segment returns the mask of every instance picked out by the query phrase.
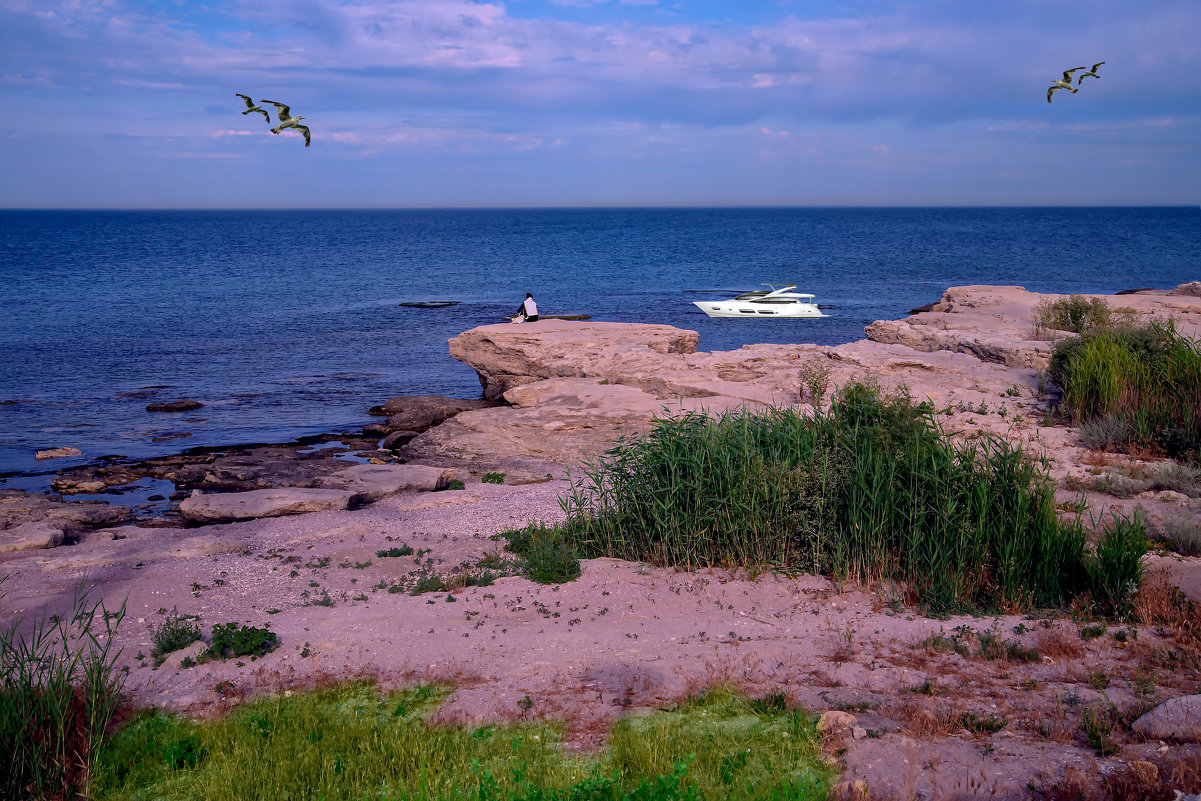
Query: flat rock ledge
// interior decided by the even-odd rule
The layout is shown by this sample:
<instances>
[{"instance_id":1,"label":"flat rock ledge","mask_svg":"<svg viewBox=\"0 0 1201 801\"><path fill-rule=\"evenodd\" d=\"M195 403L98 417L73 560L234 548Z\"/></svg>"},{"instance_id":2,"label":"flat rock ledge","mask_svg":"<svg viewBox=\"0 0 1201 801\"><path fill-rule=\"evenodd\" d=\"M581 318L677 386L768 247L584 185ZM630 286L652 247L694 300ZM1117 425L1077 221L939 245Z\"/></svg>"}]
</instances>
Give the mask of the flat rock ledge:
<instances>
[{"instance_id":1,"label":"flat rock ledge","mask_svg":"<svg viewBox=\"0 0 1201 801\"><path fill-rule=\"evenodd\" d=\"M1065 296L1034 293L1013 285L951 287L929 310L899 321L877 321L866 328L869 339L831 347L808 344L756 344L729 351L698 352L698 333L661 325L550 320L524 325L485 325L449 340L450 355L476 370L487 397L507 404L466 410L418 435L398 437L398 454L406 459L476 473L505 471L507 483L542 481L579 468L580 460L599 457L619 439L647 431L656 417L734 409L754 411L770 407L813 406L816 400L806 378L825 371L828 391L852 381L878 381L882 387L906 386L912 395L961 412L954 427L969 426L1006 436L1018 420L1028 430L1044 415L1044 371L1056 341L1075 334L1035 328L1038 302ZM1201 335L1201 297L1153 289L1130 295L1102 296L1113 310L1145 318L1174 319L1180 334ZM1037 448L1046 446L1038 437L1067 438L1068 433L1043 427L1025 434Z\"/></svg>"},{"instance_id":2,"label":"flat rock ledge","mask_svg":"<svg viewBox=\"0 0 1201 801\"><path fill-rule=\"evenodd\" d=\"M355 495L354 491L342 489L298 488L287 488L255 490L245 492L213 494L196 494L180 502L180 512L186 519L200 523L216 523L324 511L348 509Z\"/></svg>"}]
</instances>

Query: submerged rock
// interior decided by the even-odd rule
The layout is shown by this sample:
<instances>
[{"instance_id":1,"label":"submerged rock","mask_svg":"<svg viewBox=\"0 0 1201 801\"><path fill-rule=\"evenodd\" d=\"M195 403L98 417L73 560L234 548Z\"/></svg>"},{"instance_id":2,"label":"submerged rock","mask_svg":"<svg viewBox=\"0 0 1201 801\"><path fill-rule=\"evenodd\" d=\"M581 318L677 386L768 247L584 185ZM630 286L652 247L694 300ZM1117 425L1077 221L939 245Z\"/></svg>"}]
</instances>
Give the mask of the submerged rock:
<instances>
[{"instance_id":1,"label":"submerged rock","mask_svg":"<svg viewBox=\"0 0 1201 801\"><path fill-rule=\"evenodd\" d=\"M83 455L83 451L72 447L61 447L57 448L35 451L35 459L40 460L77 456Z\"/></svg>"},{"instance_id":2,"label":"submerged rock","mask_svg":"<svg viewBox=\"0 0 1201 801\"><path fill-rule=\"evenodd\" d=\"M159 403L152 403L147 405L146 411L181 412L201 408L205 405L198 401L187 399L183 399L174 401Z\"/></svg>"}]
</instances>

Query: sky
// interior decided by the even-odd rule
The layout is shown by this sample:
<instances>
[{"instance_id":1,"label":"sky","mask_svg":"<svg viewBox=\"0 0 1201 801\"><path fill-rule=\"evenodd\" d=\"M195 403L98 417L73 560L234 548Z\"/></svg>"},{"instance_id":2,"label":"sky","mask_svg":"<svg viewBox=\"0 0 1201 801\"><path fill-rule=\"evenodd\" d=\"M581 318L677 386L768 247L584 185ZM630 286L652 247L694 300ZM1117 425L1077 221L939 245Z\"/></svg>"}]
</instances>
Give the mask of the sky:
<instances>
[{"instance_id":1,"label":"sky","mask_svg":"<svg viewBox=\"0 0 1201 801\"><path fill-rule=\"evenodd\" d=\"M1193 205L1201 203L1201 3L1196 0L843 0L200 0L0 0L0 208L345 208L594 206ZM248 113L236 93L286 103L312 130L311 148L295 130L272 135L262 115ZM1076 92L1045 93L1065 69L1101 62L1099 78L1074 76Z\"/></svg>"}]
</instances>

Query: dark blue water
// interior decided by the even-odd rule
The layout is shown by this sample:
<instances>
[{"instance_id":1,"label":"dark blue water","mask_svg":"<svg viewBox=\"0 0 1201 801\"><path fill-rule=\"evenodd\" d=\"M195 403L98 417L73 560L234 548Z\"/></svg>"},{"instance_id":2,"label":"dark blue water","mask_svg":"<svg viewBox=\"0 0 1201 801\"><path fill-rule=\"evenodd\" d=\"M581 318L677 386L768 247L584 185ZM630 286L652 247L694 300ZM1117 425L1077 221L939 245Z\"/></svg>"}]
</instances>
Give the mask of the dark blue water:
<instances>
[{"instance_id":1,"label":"dark blue water","mask_svg":"<svg viewBox=\"0 0 1201 801\"><path fill-rule=\"evenodd\" d=\"M111 453L135 457L178 452L193 446L273 441L362 425L368 407L395 395L433 393L472 398L480 391L475 372L448 357L446 340L473 326L501 321L532 290L543 313L584 313L601 320L663 323L699 331L701 350L725 350L756 342L836 344L862 338L865 325L937 299L948 286L978 283L1022 285L1034 291L1110 293L1134 287L1166 288L1201 277L1201 210L1194 208L1045 209L802 209L114 212L0 211L0 471L61 468ZM832 308L822 320L713 320L694 307L698 290L746 291L764 282L794 282ZM202 401L205 408L181 414L147 413L147 402L187 397ZM35 463L34 450L69 445L85 451L83 458ZM401 301L456 300L460 305L441 309L405 308Z\"/></svg>"}]
</instances>

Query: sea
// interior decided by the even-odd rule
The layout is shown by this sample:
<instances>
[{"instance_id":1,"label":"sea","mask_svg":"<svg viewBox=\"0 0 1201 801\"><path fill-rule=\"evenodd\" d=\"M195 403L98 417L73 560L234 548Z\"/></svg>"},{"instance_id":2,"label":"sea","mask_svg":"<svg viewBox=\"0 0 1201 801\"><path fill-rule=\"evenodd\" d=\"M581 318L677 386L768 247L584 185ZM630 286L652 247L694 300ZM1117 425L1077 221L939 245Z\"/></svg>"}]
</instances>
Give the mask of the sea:
<instances>
[{"instance_id":1,"label":"sea","mask_svg":"<svg viewBox=\"0 0 1201 801\"><path fill-rule=\"evenodd\" d=\"M356 430L371 420L366 410L394 396L420 394L479 397L481 388L475 371L449 357L447 341L472 327L505 321L531 291L543 314L588 314L593 320L664 324L699 331L701 351L730 350L753 342L839 344L863 338L865 325L938 300L947 287L971 284L1019 285L1043 293L1111 293L1134 288L1167 288L1201 278L1201 208L778 208L190 211L0 211L0 487L33 486L28 478L112 456L136 459L206 447L288 441L306 435ZM763 283L797 283L798 291L814 293L828 317L808 320L710 319L692 303L760 288ZM147 412L147 404L187 398L205 405L187 413ZM84 452L78 457L38 462L35 451L68 446Z\"/></svg>"}]
</instances>

